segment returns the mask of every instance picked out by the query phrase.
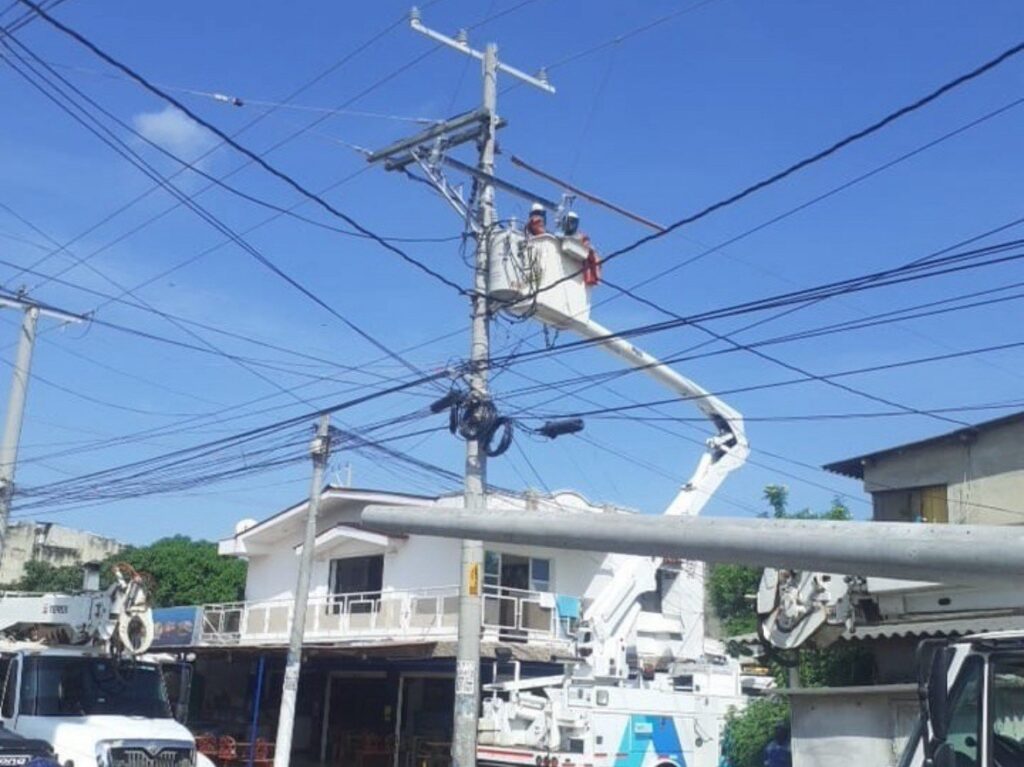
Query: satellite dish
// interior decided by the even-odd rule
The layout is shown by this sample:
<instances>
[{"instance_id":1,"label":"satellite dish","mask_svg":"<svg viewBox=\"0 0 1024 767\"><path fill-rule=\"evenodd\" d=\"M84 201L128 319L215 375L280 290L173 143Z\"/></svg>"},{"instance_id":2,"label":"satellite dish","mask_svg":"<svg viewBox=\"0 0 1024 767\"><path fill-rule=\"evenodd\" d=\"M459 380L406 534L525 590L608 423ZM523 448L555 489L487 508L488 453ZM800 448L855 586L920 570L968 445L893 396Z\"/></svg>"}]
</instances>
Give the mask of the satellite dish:
<instances>
[{"instance_id":1,"label":"satellite dish","mask_svg":"<svg viewBox=\"0 0 1024 767\"><path fill-rule=\"evenodd\" d=\"M236 536L241 534L256 526L258 524L257 520L250 518L245 518L236 523L234 530Z\"/></svg>"}]
</instances>

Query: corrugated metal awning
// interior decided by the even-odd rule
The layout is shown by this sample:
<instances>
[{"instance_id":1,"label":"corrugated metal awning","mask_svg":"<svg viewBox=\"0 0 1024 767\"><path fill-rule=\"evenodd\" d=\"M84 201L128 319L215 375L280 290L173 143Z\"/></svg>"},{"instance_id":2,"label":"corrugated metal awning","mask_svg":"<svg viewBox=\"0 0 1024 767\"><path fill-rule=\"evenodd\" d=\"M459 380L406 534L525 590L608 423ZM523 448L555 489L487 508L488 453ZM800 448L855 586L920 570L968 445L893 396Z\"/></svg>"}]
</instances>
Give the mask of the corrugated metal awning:
<instances>
[{"instance_id":1,"label":"corrugated metal awning","mask_svg":"<svg viewBox=\"0 0 1024 767\"><path fill-rule=\"evenodd\" d=\"M1001 616L971 616L928 621L915 621L867 626L857 626L853 632L844 632L842 638L850 641L884 638L907 638L941 636L961 636L998 631L1024 629L1024 615L1013 614Z\"/></svg>"}]
</instances>

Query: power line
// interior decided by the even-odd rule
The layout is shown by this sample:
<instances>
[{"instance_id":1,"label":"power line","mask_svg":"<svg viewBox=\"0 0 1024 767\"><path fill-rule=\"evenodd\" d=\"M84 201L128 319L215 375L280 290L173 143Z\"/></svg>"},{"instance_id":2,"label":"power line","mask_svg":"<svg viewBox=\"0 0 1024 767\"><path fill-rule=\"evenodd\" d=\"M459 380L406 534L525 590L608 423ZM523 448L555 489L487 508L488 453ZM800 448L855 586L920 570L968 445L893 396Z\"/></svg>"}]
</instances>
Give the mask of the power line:
<instances>
[{"instance_id":1,"label":"power line","mask_svg":"<svg viewBox=\"0 0 1024 767\"><path fill-rule=\"evenodd\" d=\"M91 126L35 82L23 71L7 58L9 64L47 97L119 154L152 179L161 181L172 194L185 203L187 207L213 226L233 239L242 249L275 274L344 324L348 328L383 352L391 356L414 372L420 372L379 341L341 314L317 295L289 275L212 214L186 195L101 124L93 118L79 105L74 105L96 123L99 129L106 133L109 139ZM10 48L5 40L0 39L0 43L30 69L33 67ZM176 325L206 345L210 344L186 328ZM68 85L94 106L99 106L72 85ZM70 98L47 80L49 85L66 98ZM58 79L68 83L57 73ZM264 381L269 379L257 373ZM115 287L122 288L117 283L113 282ZM35 73L45 81L45 77Z\"/></svg>"},{"instance_id":2,"label":"power line","mask_svg":"<svg viewBox=\"0 0 1024 767\"><path fill-rule=\"evenodd\" d=\"M180 110L195 122L213 133L225 143L280 180L300 194L376 242L382 247L441 283L457 291L460 295L466 292L462 287L362 225L357 221L334 206L326 200L265 160L262 156L242 145L229 135L191 110L177 99L154 85L133 69L107 53L75 30L58 21L30 0L19 0L34 9L44 21L71 38L108 64L123 72L148 91Z\"/></svg>"},{"instance_id":3,"label":"power line","mask_svg":"<svg viewBox=\"0 0 1024 767\"><path fill-rule=\"evenodd\" d=\"M537 350L529 351L494 359L495 364L510 364L521 360L563 353L601 343L608 338L628 338L662 332L702 322L754 313L785 306L800 305L837 296L909 283L1017 261L1024 257L1024 253L1009 252L1024 245L1024 239L1017 239L949 255L920 259L914 262L845 279L738 303L656 323L649 323L613 333L601 338L572 341Z\"/></svg>"},{"instance_id":4,"label":"power line","mask_svg":"<svg viewBox=\"0 0 1024 767\"><path fill-rule=\"evenodd\" d=\"M380 398L405 391L437 380L448 375L448 371L442 371L396 384L386 389L346 400L312 412L307 412L229 436L178 449L149 458L135 461L81 475L72 479L58 483L65 491L83 484L91 486L101 483L110 483L114 477L131 480L150 477L154 471L178 468L186 462L204 459L253 440L281 433L290 428L308 421L315 416L325 413L337 413Z\"/></svg>"},{"instance_id":5,"label":"power line","mask_svg":"<svg viewBox=\"0 0 1024 767\"><path fill-rule=\"evenodd\" d=\"M730 206L764 189L774 185L794 174L835 154L845 148L870 136L902 118L923 108L948 93L994 69L1024 51L1024 43L1019 43L973 69L956 77L921 97L891 112L867 126L840 139L829 146L806 157L777 172L668 225L662 230L643 237L606 255L603 260L605 264L646 244L661 238L683 226L693 223L717 211ZM576 279L582 272L582 268L532 292L532 296L548 291L569 280ZM29 0L19 0L30 5Z\"/></svg>"},{"instance_id":6,"label":"power line","mask_svg":"<svg viewBox=\"0 0 1024 767\"><path fill-rule=\"evenodd\" d=\"M350 52L289 93L285 98L285 103L292 100L348 63L363 52L373 47L382 39L405 20L403 15ZM157 184L123 204L65 243L63 248L73 244L123 213L160 188L161 184ZM381 86L405 69L399 68L386 77L378 81L352 98L348 103L353 103L371 90ZM239 136L260 122L276 110L270 109L243 125L234 135ZM303 133L304 129L293 133L266 149L265 154L274 151ZM135 233L178 207L178 203L170 208L151 217L130 233ZM199 156L198 160L205 158L223 146L222 141ZM249 163L247 162L225 174L222 178L227 178L243 170ZM123 237L116 239L91 254L90 258L120 241ZM44 260L59 253L61 248L45 256ZM196 193L200 195L213 185L208 185ZM321 117L311 123L311 127L327 117ZM40 260L31 265L35 268L42 264ZM184 169L179 169L172 177L182 173ZM426 4L431 5L440 0L432 0Z\"/></svg>"},{"instance_id":7,"label":"power line","mask_svg":"<svg viewBox=\"0 0 1024 767\"><path fill-rule=\"evenodd\" d=\"M707 396L721 397L732 394L781 388L817 380L817 377L809 376L800 377L776 382L756 384L710 392L706 395L690 397L672 397L636 404L606 407L593 410L583 410L544 415L536 414L536 418L558 418L583 417L628 411L651 406L701 399ZM1024 340L972 348L943 354L922 357L834 372L819 376L828 379L848 377L944 361L998 351L1004 351L1024 347Z\"/></svg>"}]
</instances>

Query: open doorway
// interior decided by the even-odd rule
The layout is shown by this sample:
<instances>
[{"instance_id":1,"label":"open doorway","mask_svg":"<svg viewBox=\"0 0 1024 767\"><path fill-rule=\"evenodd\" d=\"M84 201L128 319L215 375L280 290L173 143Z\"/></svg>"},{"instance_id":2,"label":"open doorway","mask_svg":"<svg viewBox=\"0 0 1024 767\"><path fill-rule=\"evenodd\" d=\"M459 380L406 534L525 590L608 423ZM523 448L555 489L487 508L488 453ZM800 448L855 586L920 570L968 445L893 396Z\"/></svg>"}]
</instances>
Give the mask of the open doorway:
<instances>
[{"instance_id":1,"label":"open doorway","mask_svg":"<svg viewBox=\"0 0 1024 767\"><path fill-rule=\"evenodd\" d=\"M394 681L382 672L336 672L330 674L325 694L326 702L321 748L321 761L334 765L363 762L372 757L376 763L390 764L394 749L394 739L397 693Z\"/></svg>"},{"instance_id":2,"label":"open doorway","mask_svg":"<svg viewBox=\"0 0 1024 767\"><path fill-rule=\"evenodd\" d=\"M426 673L403 675L400 681L400 717L397 729L398 733L399 752L395 764L399 767L406 765L434 765L447 764L450 751L453 727L454 679L451 675Z\"/></svg>"}]
</instances>

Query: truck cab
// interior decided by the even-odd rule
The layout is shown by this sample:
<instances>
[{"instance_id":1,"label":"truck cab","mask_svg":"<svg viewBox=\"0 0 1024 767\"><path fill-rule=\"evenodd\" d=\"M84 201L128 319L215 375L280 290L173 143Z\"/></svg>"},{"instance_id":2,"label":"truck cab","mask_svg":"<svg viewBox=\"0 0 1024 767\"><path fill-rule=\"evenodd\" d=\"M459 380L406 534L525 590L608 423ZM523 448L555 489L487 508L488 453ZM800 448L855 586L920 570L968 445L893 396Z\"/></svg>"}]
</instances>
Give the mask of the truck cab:
<instances>
[{"instance_id":1,"label":"truck cab","mask_svg":"<svg viewBox=\"0 0 1024 767\"><path fill-rule=\"evenodd\" d=\"M972 636L952 643L924 642L919 652L919 667L922 696L922 717L900 762L901 767L1024 767L1024 632L1014 631Z\"/></svg>"},{"instance_id":2,"label":"truck cab","mask_svg":"<svg viewBox=\"0 0 1024 767\"><path fill-rule=\"evenodd\" d=\"M23 646L0 646L0 721L9 732L50 743L60 763L77 767L197 767L197 757L193 735L174 719L159 664L133 659L119 659L98 649L81 647ZM200 767L209 767L209 762L202 756Z\"/></svg>"}]
</instances>

